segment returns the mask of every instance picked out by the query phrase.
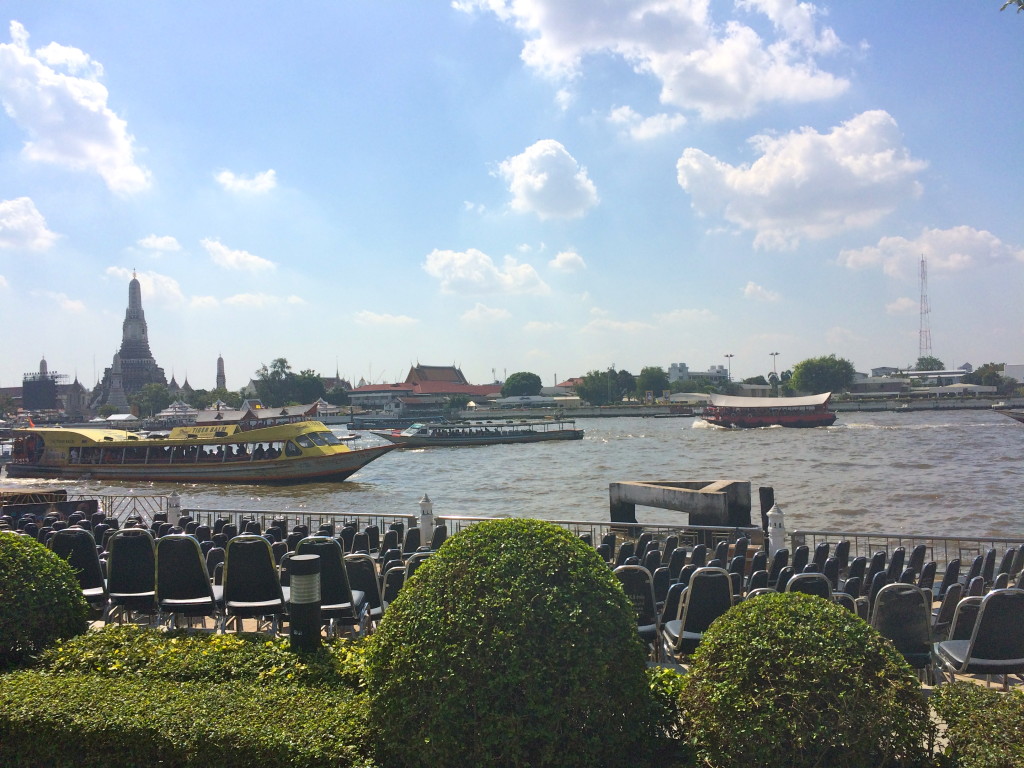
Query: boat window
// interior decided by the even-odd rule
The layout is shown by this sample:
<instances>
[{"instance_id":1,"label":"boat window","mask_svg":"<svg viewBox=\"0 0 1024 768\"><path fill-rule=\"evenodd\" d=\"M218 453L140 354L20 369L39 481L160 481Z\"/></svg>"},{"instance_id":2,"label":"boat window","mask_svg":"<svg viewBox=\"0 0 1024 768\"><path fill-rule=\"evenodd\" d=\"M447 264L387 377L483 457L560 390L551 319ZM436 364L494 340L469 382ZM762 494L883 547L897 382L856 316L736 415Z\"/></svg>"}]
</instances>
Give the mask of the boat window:
<instances>
[{"instance_id":1,"label":"boat window","mask_svg":"<svg viewBox=\"0 0 1024 768\"><path fill-rule=\"evenodd\" d=\"M303 448L310 448L314 447L314 443L309 435L300 435L295 438L296 443Z\"/></svg>"},{"instance_id":2,"label":"boat window","mask_svg":"<svg viewBox=\"0 0 1024 768\"><path fill-rule=\"evenodd\" d=\"M285 454L288 456L300 456L302 452L300 448L293 443L290 439L285 445ZM299 438L296 439L300 440L303 436ZM310 445L305 447L311 447Z\"/></svg>"},{"instance_id":3,"label":"boat window","mask_svg":"<svg viewBox=\"0 0 1024 768\"><path fill-rule=\"evenodd\" d=\"M333 432L323 432L321 433L315 433L311 436L315 441L319 438L324 445L342 445L343 441L338 438Z\"/></svg>"}]
</instances>

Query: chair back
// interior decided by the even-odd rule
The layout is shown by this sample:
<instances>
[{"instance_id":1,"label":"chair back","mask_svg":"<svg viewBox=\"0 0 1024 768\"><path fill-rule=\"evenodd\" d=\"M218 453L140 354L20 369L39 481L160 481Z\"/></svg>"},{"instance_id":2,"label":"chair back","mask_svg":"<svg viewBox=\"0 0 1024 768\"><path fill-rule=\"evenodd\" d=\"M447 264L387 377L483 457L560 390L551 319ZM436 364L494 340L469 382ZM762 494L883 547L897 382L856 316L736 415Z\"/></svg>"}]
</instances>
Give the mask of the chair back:
<instances>
[{"instance_id":1,"label":"chair back","mask_svg":"<svg viewBox=\"0 0 1024 768\"><path fill-rule=\"evenodd\" d=\"M611 558L611 551L609 545L605 543L601 543L595 548L599 556L605 563L609 563Z\"/></svg>"},{"instance_id":2,"label":"chair back","mask_svg":"<svg viewBox=\"0 0 1024 768\"><path fill-rule=\"evenodd\" d=\"M210 577L199 543L193 537L183 534L170 534L157 539L155 546L156 570L155 588L158 603L163 609L165 601L178 601L208 599L212 605L213 595Z\"/></svg>"},{"instance_id":3,"label":"chair back","mask_svg":"<svg viewBox=\"0 0 1024 768\"><path fill-rule=\"evenodd\" d=\"M687 586L676 582L670 586L662 605L660 620L662 624L668 621L676 620L680 618L683 606L683 599Z\"/></svg>"},{"instance_id":4,"label":"chair back","mask_svg":"<svg viewBox=\"0 0 1024 768\"><path fill-rule=\"evenodd\" d=\"M871 614L871 625L891 641L912 667L922 669L930 665L931 651L930 592L926 593L915 585L899 582L883 586L875 597Z\"/></svg>"},{"instance_id":5,"label":"chair back","mask_svg":"<svg viewBox=\"0 0 1024 768\"><path fill-rule=\"evenodd\" d=\"M402 549L403 555L407 555L415 552L421 546L421 532L419 527L411 527L405 534Z\"/></svg>"},{"instance_id":6,"label":"chair back","mask_svg":"<svg viewBox=\"0 0 1024 768\"><path fill-rule=\"evenodd\" d=\"M339 533L340 540L339 545L343 547L344 552L351 552L353 548L353 543L357 530L355 526L350 524L347 524L342 527Z\"/></svg>"},{"instance_id":7,"label":"chair back","mask_svg":"<svg viewBox=\"0 0 1024 768\"><path fill-rule=\"evenodd\" d=\"M857 578L863 581L866 572L868 561L864 556L859 556L854 558L847 568L846 579Z\"/></svg>"},{"instance_id":8,"label":"chair back","mask_svg":"<svg viewBox=\"0 0 1024 768\"><path fill-rule=\"evenodd\" d=\"M707 562L707 547L703 544L697 544L694 547L690 556L690 564L694 565L698 567L703 567Z\"/></svg>"},{"instance_id":9,"label":"chair back","mask_svg":"<svg viewBox=\"0 0 1024 768\"><path fill-rule=\"evenodd\" d=\"M405 568L392 568L384 573L383 577L382 592L382 603L385 607L393 601L403 586L405 578Z\"/></svg>"},{"instance_id":10,"label":"chair back","mask_svg":"<svg viewBox=\"0 0 1024 768\"><path fill-rule=\"evenodd\" d=\"M276 565L270 544L261 536L250 534L243 534L229 540L225 553L224 572L224 600L230 611L230 603L254 603L275 600L280 601L283 610L283 595Z\"/></svg>"},{"instance_id":11,"label":"chair back","mask_svg":"<svg viewBox=\"0 0 1024 768\"><path fill-rule=\"evenodd\" d=\"M394 529L390 529L383 534L379 548L379 552L385 552L394 549L400 549L399 532Z\"/></svg>"},{"instance_id":12,"label":"chair back","mask_svg":"<svg viewBox=\"0 0 1024 768\"><path fill-rule=\"evenodd\" d=\"M367 604L372 611L383 607L382 597L373 559L368 554L356 553L345 556L345 564L351 588L364 593Z\"/></svg>"},{"instance_id":13,"label":"chair back","mask_svg":"<svg viewBox=\"0 0 1024 768\"><path fill-rule=\"evenodd\" d=\"M931 595L937 569L937 565L935 561L928 561L921 569L917 584L919 588L926 589Z\"/></svg>"},{"instance_id":14,"label":"chair back","mask_svg":"<svg viewBox=\"0 0 1024 768\"><path fill-rule=\"evenodd\" d=\"M861 587L862 577L858 576L855 576L847 579L844 583L841 591L855 598L859 597L861 593Z\"/></svg>"},{"instance_id":15,"label":"chair back","mask_svg":"<svg viewBox=\"0 0 1024 768\"><path fill-rule=\"evenodd\" d=\"M611 532L604 535L602 539L602 544L607 544L609 548L609 552L613 558L615 554L617 546L617 534ZM611 558L607 559L610 563Z\"/></svg>"},{"instance_id":16,"label":"chair back","mask_svg":"<svg viewBox=\"0 0 1024 768\"><path fill-rule=\"evenodd\" d=\"M768 587L768 572L762 568L761 570L753 571L748 579L747 590L749 592L754 590Z\"/></svg>"},{"instance_id":17,"label":"chair back","mask_svg":"<svg viewBox=\"0 0 1024 768\"><path fill-rule=\"evenodd\" d=\"M624 541L619 547L615 560L616 566L620 566L629 558L635 556L635 542L629 541Z\"/></svg>"},{"instance_id":18,"label":"chair back","mask_svg":"<svg viewBox=\"0 0 1024 768\"><path fill-rule=\"evenodd\" d=\"M849 568L849 554L851 545L850 541L845 539L838 542L834 550L834 555L839 562L841 574Z\"/></svg>"},{"instance_id":19,"label":"chair back","mask_svg":"<svg viewBox=\"0 0 1024 768\"><path fill-rule=\"evenodd\" d=\"M925 560L927 553L927 546L924 544L919 544L914 547L911 552L908 559L907 566L914 569L916 574L920 574L925 564Z\"/></svg>"},{"instance_id":20,"label":"chair back","mask_svg":"<svg viewBox=\"0 0 1024 768\"><path fill-rule=\"evenodd\" d=\"M1009 574L1004 572L1005 573L998 573L996 576L991 589L1004 589L1009 587Z\"/></svg>"},{"instance_id":21,"label":"chair back","mask_svg":"<svg viewBox=\"0 0 1024 768\"><path fill-rule=\"evenodd\" d=\"M996 575L1003 574L1010 574L1014 559L1016 555L1017 549L1013 547L1009 547L1004 553L997 568Z\"/></svg>"},{"instance_id":22,"label":"chair back","mask_svg":"<svg viewBox=\"0 0 1024 768\"><path fill-rule=\"evenodd\" d=\"M767 571L767 566L768 562L767 558L767 554L764 550L760 549L755 551L752 557L749 570L752 573L762 570Z\"/></svg>"},{"instance_id":23,"label":"chair back","mask_svg":"<svg viewBox=\"0 0 1024 768\"><path fill-rule=\"evenodd\" d=\"M353 538L351 551L354 553L362 553L369 554L370 548L369 536L364 532L357 532Z\"/></svg>"},{"instance_id":24,"label":"chair back","mask_svg":"<svg viewBox=\"0 0 1024 768\"><path fill-rule=\"evenodd\" d=\"M774 584L769 583L769 586L773 586L776 590L781 592L786 591L787 585L789 581L795 574L794 567L787 565L780 570L777 579Z\"/></svg>"},{"instance_id":25,"label":"chair back","mask_svg":"<svg viewBox=\"0 0 1024 768\"><path fill-rule=\"evenodd\" d=\"M380 527L374 524L364 527L364 533L368 536L369 552L371 553L379 551L381 542Z\"/></svg>"},{"instance_id":26,"label":"chair back","mask_svg":"<svg viewBox=\"0 0 1024 768\"><path fill-rule=\"evenodd\" d=\"M723 563L729 562L729 542L724 540L718 542L715 549L714 559L718 560Z\"/></svg>"},{"instance_id":27,"label":"chair back","mask_svg":"<svg viewBox=\"0 0 1024 768\"><path fill-rule=\"evenodd\" d=\"M448 529L446 524L436 525L432 533L430 545L430 549L433 551L437 551L448 537Z\"/></svg>"},{"instance_id":28,"label":"chair back","mask_svg":"<svg viewBox=\"0 0 1024 768\"><path fill-rule=\"evenodd\" d=\"M773 554L770 568L768 568L769 574L769 586L775 585L783 568L787 566L789 557L789 551L785 548L781 548Z\"/></svg>"},{"instance_id":29,"label":"chair back","mask_svg":"<svg viewBox=\"0 0 1024 768\"><path fill-rule=\"evenodd\" d=\"M665 601L668 591L672 583L667 566L661 566L652 572L653 587L656 603L661 604Z\"/></svg>"},{"instance_id":30,"label":"chair back","mask_svg":"<svg viewBox=\"0 0 1024 768\"><path fill-rule=\"evenodd\" d=\"M653 574L657 569L661 567L661 554L659 550L649 550L644 556L642 563L643 567Z\"/></svg>"},{"instance_id":31,"label":"chair back","mask_svg":"<svg viewBox=\"0 0 1024 768\"><path fill-rule=\"evenodd\" d=\"M679 574L682 569L686 564L687 556L687 549L684 547L678 547L674 549L669 557L668 566L670 575L673 581L678 580Z\"/></svg>"},{"instance_id":32,"label":"chair back","mask_svg":"<svg viewBox=\"0 0 1024 768\"><path fill-rule=\"evenodd\" d=\"M351 605L353 601L352 591L348 576L340 543L334 538L327 536L310 536L300 541L295 551L295 555L320 555L321 606Z\"/></svg>"},{"instance_id":33,"label":"chair back","mask_svg":"<svg viewBox=\"0 0 1024 768\"><path fill-rule=\"evenodd\" d=\"M991 585L994 580L995 576L996 559L997 553L993 547L986 551L983 560L981 576L984 578L985 585Z\"/></svg>"},{"instance_id":34,"label":"chair back","mask_svg":"<svg viewBox=\"0 0 1024 768\"><path fill-rule=\"evenodd\" d=\"M877 573L885 571L887 555L885 551L877 551L870 558L863 583L863 591L869 590L874 578Z\"/></svg>"},{"instance_id":35,"label":"chair back","mask_svg":"<svg viewBox=\"0 0 1024 768\"><path fill-rule=\"evenodd\" d=\"M650 544L653 540L653 535L649 532L643 532L638 538L635 543L634 554L642 558L643 558L646 553L648 544Z\"/></svg>"},{"instance_id":36,"label":"chair back","mask_svg":"<svg viewBox=\"0 0 1024 768\"><path fill-rule=\"evenodd\" d=\"M105 584L95 540L89 531L74 526L54 532L50 545L53 552L63 559L67 561L76 574L80 587L84 591L105 590Z\"/></svg>"},{"instance_id":37,"label":"chair back","mask_svg":"<svg viewBox=\"0 0 1024 768\"><path fill-rule=\"evenodd\" d=\"M666 537L664 541L664 548L665 558L670 557L672 553L678 545L679 537L673 534Z\"/></svg>"},{"instance_id":38,"label":"chair back","mask_svg":"<svg viewBox=\"0 0 1024 768\"><path fill-rule=\"evenodd\" d=\"M425 560L432 556L433 552L429 551L422 552L418 551L409 555L405 564L405 580L408 580Z\"/></svg>"},{"instance_id":39,"label":"chair back","mask_svg":"<svg viewBox=\"0 0 1024 768\"><path fill-rule=\"evenodd\" d=\"M1006 589L990 592L983 598L968 651L968 657L999 661L1024 660L1024 590Z\"/></svg>"},{"instance_id":40,"label":"chair back","mask_svg":"<svg viewBox=\"0 0 1024 768\"><path fill-rule=\"evenodd\" d=\"M959 582L959 578L961 566L961 559L955 558L948 562L938 589L936 593L936 599L942 600L950 586Z\"/></svg>"},{"instance_id":41,"label":"chair back","mask_svg":"<svg viewBox=\"0 0 1024 768\"><path fill-rule=\"evenodd\" d=\"M796 574L787 582L785 592L800 592L806 594L815 595L822 598L831 600L832 593L830 581L823 574L814 572L804 572L806 573Z\"/></svg>"},{"instance_id":42,"label":"chair back","mask_svg":"<svg viewBox=\"0 0 1024 768\"><path fill-rule=\"evenodd\" d=\"M935 613L932 624L933 639L937 641L946 639L958 604L963 596L963 585L956 581L946 590L939 607Z\"/></svg>"},{"instance_id":43,"label":"chair back","mask_svg":"<svg viewBox=\"0 0 1024 768\"><path fill-rule=\"evenodd\" d=\"M712 622L731 608L733 600L732 583L728 572L723 569L706 567L697 569L690 579L682 614L682 628L684 632L703 633Z\"/></svg>"},{"instance_id":44,"label":"chair back","mask_svg":"<svg viewBox=\"0 0 1024 768\"><path fill-rule=\"evenodd\" d=\"M624 566L617 567L614 572L627 596L633 605L636 622L638 626L655 625L659 619L653 586L653 577L651 572L641 566Z\"/></svg>"},{"instance_id":45,"label":"chair back","mask_svg":"<svg viewBox=\"0 0 1024 768\"><path fill-rule=\"evenodd\" d=\"M890 582L894 582L898 581L903 571L906 558L906 548L901 546L895 548L890 559L887 570L887 574Z\"/></svg>"},{"instance_id":46,"label":"chair back","mask_svg":"<svg viewBox=\"0 0 1024 768\"><path fill-rule=\"evenodd\" d=\"M809 547L806 545L800 545L793 551L792 565L796 573L801 573L809 561Z\"/></svg>"},{"instance_id":47,"label":"chair back","mask_svg":"<svg viewBox=\"0 0 1024 768\"><path fill-rule=\"evenodd\" d=\"M839 587L840 564L838 559L833 556L829 556L825 561L822 568L822 572L829 580L833 592L838 591Z\"/></svg>"},{"instance_id":48,"label":"chair back","mask_svg":"<svg viewBox=\"0 0 1024 768\"><path fill-rule=\"evenodd\" d=\"M968 596L961 599L957 604L950 627L948 639L953 640L966 641L971 639L983 599L983 596Z\"/></svg>"},{"instance_id":49,"label":"chair back","mask_svg":"<svg viewBox=\"0 0 1024 768\"><path fill-rule=\"evenodd\" d=\"M820 542L815 548L815 549L812 561L818 566L819 572L823 571L826 560L829 558L831 549L829 542Z\"/></svg>"},{"instance_id":50,"label":"chair back","mask_svg":"<svg viewBox=\"0 0 1024 768\"><path fill-rule=\"evenodd\" d=\"M116 530L110 539L107 560L107 588L111 594L134 594L155 592L156 569L155 556L155 545L151 536L145 530L137 529Z\"/></svg>"}]
</instances>

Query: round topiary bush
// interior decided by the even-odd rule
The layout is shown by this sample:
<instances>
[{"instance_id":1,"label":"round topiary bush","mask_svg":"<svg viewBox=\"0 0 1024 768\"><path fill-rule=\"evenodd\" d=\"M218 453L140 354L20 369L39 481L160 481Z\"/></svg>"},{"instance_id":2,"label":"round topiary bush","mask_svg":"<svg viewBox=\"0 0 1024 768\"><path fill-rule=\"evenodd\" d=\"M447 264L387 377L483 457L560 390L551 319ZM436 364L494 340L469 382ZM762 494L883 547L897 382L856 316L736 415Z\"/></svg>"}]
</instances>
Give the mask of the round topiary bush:
<instances>
[{"instance_id":1,"label":"round topiary bush","mask_svg":"<svg viewBox=\"0 0 1024 768\"><path fill-rule=\"evenodd\" d=\"M929 726L928 708L915 675L894 647L860 618L832 602L798 592L759 596L736 606L710 626L695 654L682 698L687 736L699 759L718 768L776 765L794 768L822 766L869 768L918 765L925 760L925 739Z\"/></svg>"},{"instance_id":2,"label":"round topiary bush","mask_svg":"<svg viewBox=\"0 0 1024 768\"><path fill-rule=\"evenodd\" d=\"M644 653L637 634L633 610L614 575L593 549L559 526L535 520L508 519L481 522L448 539L439 552L422 564L386 612L369 648L366 671L373 730L380 734L381 763L390 766L608 766L637 764L651 743L652 699L646 682Z\"/></svg>"},{"instance_id":3,"label":"round topiary bush","mask_svg":"<svg viewBox=\"0 0 1024 768\"><path fill-rule=\"evenodd\" d=\"M70 565L31 537L0 531L0 670L27 662L54 641L84 632L87 627L88 607L82 595L77 578Z\"/></svg>"}]
</instances>

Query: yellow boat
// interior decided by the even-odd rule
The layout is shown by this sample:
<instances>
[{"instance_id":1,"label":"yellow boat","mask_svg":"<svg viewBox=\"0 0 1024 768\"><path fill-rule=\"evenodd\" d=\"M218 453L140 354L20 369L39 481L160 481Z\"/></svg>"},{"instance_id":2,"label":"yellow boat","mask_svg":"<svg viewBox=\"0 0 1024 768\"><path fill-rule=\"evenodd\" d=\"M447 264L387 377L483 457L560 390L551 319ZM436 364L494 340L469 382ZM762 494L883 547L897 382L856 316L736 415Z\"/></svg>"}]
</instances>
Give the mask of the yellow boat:
<instances>
[{"instance_id":1,"label":"yellow boat","mask_svg":"<svg viewBox=\"0 0 1024 768\"><path fill-rule=\"evenodd\" d=\"M168 436L148 437L121 430L98 428L30 428L13 430L12 460L6 465L7 478L102 479L152 481L272 484L342 481L365 465L398 446L390 444L362 449L351 449L319 421L302 421L244 430L237 423L174 428Z\"/></svg>"}]
</instances>

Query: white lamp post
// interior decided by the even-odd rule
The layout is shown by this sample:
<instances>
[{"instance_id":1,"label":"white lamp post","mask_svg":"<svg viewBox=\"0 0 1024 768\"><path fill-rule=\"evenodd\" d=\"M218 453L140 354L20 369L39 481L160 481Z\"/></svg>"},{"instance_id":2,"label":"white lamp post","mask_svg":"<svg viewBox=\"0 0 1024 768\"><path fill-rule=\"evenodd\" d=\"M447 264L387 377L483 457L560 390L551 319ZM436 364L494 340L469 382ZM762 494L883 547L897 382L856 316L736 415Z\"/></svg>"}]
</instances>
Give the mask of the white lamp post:
<instances>
[{"instance_id":1,"label":"white lamp post","mask_svg":"<svg viewBox=\"0 0 1024 768\"><path fill-rule=\"evenodd\" d=\"M727 359L728 367L728 381L731 382L731 360L735 355L728 353L723 356Z\"/></svg>"}]
</instances>

